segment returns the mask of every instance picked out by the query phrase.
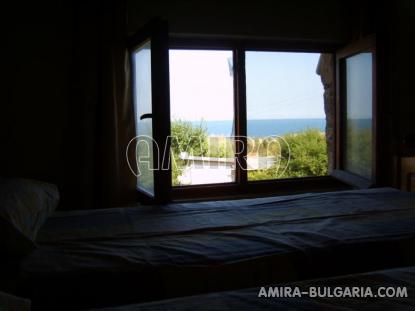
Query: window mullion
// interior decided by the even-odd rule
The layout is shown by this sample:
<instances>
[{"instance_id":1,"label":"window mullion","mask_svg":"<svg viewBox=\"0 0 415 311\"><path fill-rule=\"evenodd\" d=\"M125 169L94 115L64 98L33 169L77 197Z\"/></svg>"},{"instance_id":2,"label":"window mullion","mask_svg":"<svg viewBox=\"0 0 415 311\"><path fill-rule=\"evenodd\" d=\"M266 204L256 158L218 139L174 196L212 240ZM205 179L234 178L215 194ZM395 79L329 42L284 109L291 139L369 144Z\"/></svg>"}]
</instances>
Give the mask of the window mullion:
<instances>
[{"instance_id":1,"label":"window mullion","mask_svg":"<svg viewBox=\"0 0 415 311\"><path fill-rule=\"evenodd\" d=\"M234 49L233 55L234 61L234 72L235 80L234 78L235 106L235 123L236 145L236 181L243 186L247 181L247 161L246 163L247 155L247 130L246 97L245 61L245 50L242 45L237 45Z\"/></svg>"}]
</instances>

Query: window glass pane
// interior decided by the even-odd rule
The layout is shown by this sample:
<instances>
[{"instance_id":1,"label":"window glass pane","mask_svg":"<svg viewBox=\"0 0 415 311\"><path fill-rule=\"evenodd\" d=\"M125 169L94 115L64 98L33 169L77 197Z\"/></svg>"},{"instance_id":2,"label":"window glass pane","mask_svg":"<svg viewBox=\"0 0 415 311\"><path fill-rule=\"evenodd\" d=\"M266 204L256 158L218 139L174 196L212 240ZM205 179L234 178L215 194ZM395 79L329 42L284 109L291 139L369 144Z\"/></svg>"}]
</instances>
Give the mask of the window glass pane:
<instances>
[{"instance_id":1,"label":"window glass pane","mask_svg":"<svg viewBox=\"0 0 415 311\"><path fill-rule=\"evenodd\" d=\"M249 51L246 54L247 127L248 143L248 155L247 160L249 181L328 175L328 163L326 133L326 119L324 107L324 89L320 77L316 72L320 57L320 53L267 52Z\"/></svg>"},{"instance_id":2,"label":"window glass pane","mask_svg":"<svg viewBox=\"0 0 415 311\"><path fill-rule=\"evenodd\" d=\"M136 141L136 151L138 171L137 184L138 188L154 196L154 182L153 159L152 121L152 118L147 118L140 120L141 115L152 113L152 104L151 69L151 42L148 41L135 51L133 55L134 69L134 97L135 113L137 140Z\"/></svg>"},{"instance_id":3,"label":"window glass pane","mask_svg":"<svg viewBox=\"0 0 415 311\"><path fill-rule=\"evenodd\" d=\"M372 78L372 53L361 53L346 59L346 112L345 147L344 165L346 170L366 178L371 179L372 171Z\"/></svg>"},{"instance_id":4,"label":"window glass pane","mask_svg":"<svg viewBox=\"0 0 415 311\"><path fill-rule=\"evenodd\" d=\"M232 51L202 50L170 50L170 91L171 113L172 149L172 182L174 186L232 182L235 180L234 136L234 113Z\"/></svg>"}]
</instances>

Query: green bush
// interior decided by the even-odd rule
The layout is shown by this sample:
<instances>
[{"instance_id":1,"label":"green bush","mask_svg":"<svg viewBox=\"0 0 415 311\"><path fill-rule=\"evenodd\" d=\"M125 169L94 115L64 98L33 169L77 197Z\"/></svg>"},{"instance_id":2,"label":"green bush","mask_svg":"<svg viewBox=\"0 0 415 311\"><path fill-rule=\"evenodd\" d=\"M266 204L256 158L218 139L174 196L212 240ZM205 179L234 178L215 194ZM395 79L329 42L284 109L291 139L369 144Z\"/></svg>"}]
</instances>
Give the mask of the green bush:
<instances>
[{"instance_id":1,"label":"green bush","mask_svg":"<svg viewBox=\"0 0 415 311\"><path fill-rule=\"evenodd\" d=\"M271 155L279 157L279 161L272 167L268 169L248 171L248 180L260 180L284 178L304 177L315 176L323 176L328 174L328 162L326 141L324 132L314 129L310 129L300 132L283 135L281 141L288 144L281 143L280 151L278 148L271 149ZM264 155L259 152L259 155Z\"/></svg>"},{"instance_id":2,"label":"green bush","mask_svg":"<svg viewBox=\"0 0 415 311\"><path fill-rule=\"evenodd\" d=\"M248 152L254 152L260 156L265 156L269 155L276 156L277 160L276 164L268 169L248 171L248 180L261 180L287 178L315 176L323 176L328 174L328 160L325 133L315 129L308 129L301 132L286 134L277 143L271 138L262 138L248 139ZM178 178L181 174L185 164L179 157L180 152L187 152L191 155L198 156L223 157L232 157L234 153L234 147L230 141L226 139L209 139L205 125L201 122L198 126L188 122L179 120L172 122L171 130L173 139L171 144L172 154L172 179L174 187L179 185Z\"/></svg>"}]
</instances>

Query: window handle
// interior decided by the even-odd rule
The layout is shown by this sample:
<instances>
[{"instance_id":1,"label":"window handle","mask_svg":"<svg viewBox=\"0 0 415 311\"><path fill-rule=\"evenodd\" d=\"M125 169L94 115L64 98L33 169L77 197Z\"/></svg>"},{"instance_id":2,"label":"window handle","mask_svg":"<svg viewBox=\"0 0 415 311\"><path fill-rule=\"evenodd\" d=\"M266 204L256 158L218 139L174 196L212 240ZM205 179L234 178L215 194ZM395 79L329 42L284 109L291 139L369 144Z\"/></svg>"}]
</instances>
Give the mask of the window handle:
<instances>
[{"instance_id":1,"label":"window handle","mask_svg":"<svg viewBox=\"0 0 415 311\"><path fill-rule=\"evenodd\" d=\"M148 114L144 114L140 116L140 120L151 118L153 118L153 114L151 113L146 113Z\"/></svg>"}]
</instances>

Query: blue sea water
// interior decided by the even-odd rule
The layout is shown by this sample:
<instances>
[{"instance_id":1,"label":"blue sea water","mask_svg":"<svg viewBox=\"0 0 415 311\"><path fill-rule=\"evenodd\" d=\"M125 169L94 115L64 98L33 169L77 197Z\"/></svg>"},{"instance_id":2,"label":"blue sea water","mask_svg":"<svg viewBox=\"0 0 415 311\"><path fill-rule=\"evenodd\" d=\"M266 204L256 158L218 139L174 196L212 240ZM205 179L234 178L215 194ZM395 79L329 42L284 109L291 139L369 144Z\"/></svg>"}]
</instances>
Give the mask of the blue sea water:
<instances>
[{"instance_id":1,"label":"blue sea water","mask_svg":"<svg viewBox=\"0 0 415 311\"><path fill-rule=\"evenodd\" d=\"M302 131L311 128L325 131L326 121L325 119L264 119L262 120L248 120L247 125L247 132L249 137L263 137L275 135L284 135L288 133L293 133ZM208 135L221 135L230 136L234 135L233 128L233 124L232 120L226 120L224 121L203 121L202 124L207 128ZM194 121L193 125L200 125L202 122Z\"/></svg>"}]
</instances>

